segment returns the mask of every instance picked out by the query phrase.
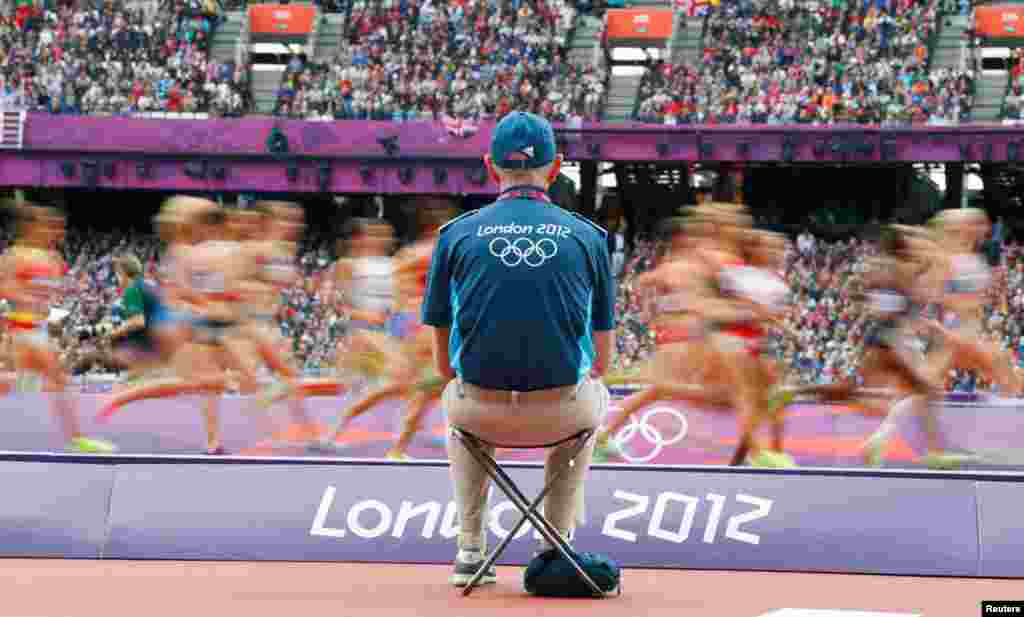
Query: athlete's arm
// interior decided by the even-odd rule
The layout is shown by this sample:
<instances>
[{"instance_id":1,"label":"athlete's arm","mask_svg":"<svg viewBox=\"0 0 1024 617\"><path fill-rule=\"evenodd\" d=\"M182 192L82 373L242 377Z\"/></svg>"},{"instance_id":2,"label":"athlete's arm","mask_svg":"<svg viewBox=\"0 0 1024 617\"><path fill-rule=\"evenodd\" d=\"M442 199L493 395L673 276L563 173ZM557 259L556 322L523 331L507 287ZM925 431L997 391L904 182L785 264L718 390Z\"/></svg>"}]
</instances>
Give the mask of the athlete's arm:
<instances>
[{"instance_id":1,"label":"athlete's arm","mask_svg":"<svg viewBox=\"0 0 1024 617\"><path fill-rule=\"evenodd\" d=\"M201 294L196 293L191 284L191 277L192 265L191 260L183 256L177 260L176 267L173 273L173 278L174 282L173 287L176 291L177 300L189 308L197 308L202 306L203 302Z\"/></svg>"},{"instance_id":2,"label":"athlete's arm","mask_svg":"<svg viewBox=\"0 0 1024 617\"><path fill-rule=\"evenodd\" d=\"M111 332L110 337L113 339L117 339L122 338L134 332L142 330L145 328L145 323L144 316L140 314L128 319L120 326Z\"/></svg>"},{"instance_id":3,"label":"athlete's arm","mask_svg":"<svg viewBox=\"0 0 1024 617\"><path fill-rule=\"evenodd\" d=\"M657 268L657 269L642 273L637 278L635 284L637 291L652 291L662 286L663 275L662 268Z\"/></svg>"},{"instance_id":4,"label":"athlete's arm","mask_svg":"<svg viewBox=\"0 0 1024 617\"><path fill-rule=\"evenodd\" d=\"M31 305L35 300L33 295L26 285L19 281L16 276L19 265L20 254L15 249L10 249L12 250L4 255L2 261L2 270L0 270L0 284L2 284L3 295L14 303L14 312L19 312L18 306L21 304Z\"/></svg>"},{"instance_id":5,"label":"athlete's arm","mask_svg":"<svg viewBox=\"0 0 1024 617\"><path fill-rule=\"evenodd\" d=\"M705 292L694 300L694 311L708 320L729 323L735 323L756 320L760 315L752 305L746 302L734 300Z\"/></svg>"},{"instance_id":6,"label":"athlete's arm","mask_svg":"<svg viewBox=\"0 0 1024 617\"><path fill-rule=\"evenodd\" d=\"M300 281L301 277L299 271L294 262L294 257L283 249L277 252L271 251L272 258L282 258L282 265L274 265L269 276L266 275L266 267L262 268L264 276L271 285L278 289L290 287L295 285Z\"/></svg>"},{"instance_id":7,"label":"athlete's arm","mask_svg":"<svg viewBox=\"0 0 1024 617\"><path fill-rule=\"evenodd\" d=\"M357 309L346 305L345 309L352 320L364 322L375 325L384 325L387 321L387 315L381 312Z\"/></svg>"},{"instance_id":8,"label":"athlete's arm","mask_svg":"<svg viewBox=\"0 0 1024 617\"><path fill-rule=\"evenodd\" d=\"M14 263L10 252L0 255L0 297L4 297L13 300L18 294L17 288L14 284Z\"/></svg>"},{"instance_id":9,"label":"athlete's arm","mask_svg":"<svg viewBox=\"0 0 1024 617\"><path fill-rule=\"evenodd\" d=\"M415 275L429 268L431 261L431 254L425 252L418 254L413 251L408 254L403 256L396 256L396 266L394 270L394 275Z\"/></svg>"}]
</instances>

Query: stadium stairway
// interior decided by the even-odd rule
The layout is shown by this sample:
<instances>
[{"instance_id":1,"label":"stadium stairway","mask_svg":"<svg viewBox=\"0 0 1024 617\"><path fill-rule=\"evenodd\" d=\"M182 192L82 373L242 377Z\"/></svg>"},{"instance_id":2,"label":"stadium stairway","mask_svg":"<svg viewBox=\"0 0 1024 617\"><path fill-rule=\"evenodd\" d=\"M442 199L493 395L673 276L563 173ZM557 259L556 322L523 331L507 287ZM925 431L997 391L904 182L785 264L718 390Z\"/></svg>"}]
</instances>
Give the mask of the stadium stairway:
<instances>
[{"instance_id":1,"label":"stadium stairway","mask_svg":"<svg viewBox=\"0 0 1024 617\"><path fill-rule=\"evenodd\" d=\"M236 56L236 49L247 14L242 11L233 11L225 13L225 18L218 26L211 45L211 57L219 62L224 62L234 60Z\"/></svg>"},{"instance_id":2,"label":"stadium stairway","mask_svg":"<svg viewBox=\"0 0 1024 617\"><path fill-rule=\"evenodd\" d=\"M1010 73L1003 71L993 72L982 72L976 82L975 87L974 104L972 114L972 120L980 122L998 122L1001 116L1004 99L1006 92Z\"/></svg>"},{"instance_id":3,"label":"stadium stairway","mask_svg":"<svg viewBox=\"0 0 1024 617\"><path fill-rule=\"evenodd\" d=\"M636 107L642 75L618 74L613 73L610 80L608 99L604 114L606 121L613 122L627 122L633 119L633 115ZM681 13L677 12L677 16L673 25L673 33L668 44L670 62L697 62L701 47L701 22L698 20L680 19ZM671 8L672 4L663 0L639 0L632 5Z\"/></svg>"},{"instance_id":4,"label":"stadium stairway","mask_svg":"<svg viewBox=\"0 0 1024 617\"><path fill-rule=\"evenodd\" d=\"M272 114L276 106L278 95L286 65L267 64L258 66L258 70L252 70L250 85L253 103L256 114ZM301 50L308 58L315 57L321 46L322 39L326 36L330 36L329 25L333 22L328 19L324 19L319 7L315 7L315 13L313 19L313 28L306 38ZM313 4L311 0L296 0L295 4Z\"/></svg>"},{"instance_id":5,"label":"stadium stairway","mask_svg":"<svg viewBox=\"0 0 1024 617\"><path fill-rule=\"evenodd\" d=\"M574 29L569 45L568 60L572 62L579 63L586 67L595 64L600 57L601 49L602 23L600 19L589 15L585 15L580 17Z\"/></svg>"},{"instance_id":6,"label":"stadium stairway","mask_svg":"<svg viewBox=\"0 0 1024 617\"><path fill-rule=\"evenodd\" d=\"M313 59L322 62L330 60L336 56L342 41L345 16L341 14L333 13L328 13L323 16L313 54Z\"/></svg>"},{"instance_id":7,"label":"stadium stairway","mask_svg":"<svg viewBox=\"0 0 1024 617\"><path fill-rule=\"evenodd\" d=\"M670 59L673 65L688 64L695 67L701 59L702 45L701 35L703 20L696 18L688 19L681 13L675 24L673 35L670 44Z\"/></svg>"},{"instance_id":8,"label":"stadium stairway","mask_svg":"<svg viewBox=\"0 0 1024 617\"><path fill-rule=\"evenodd\" d=\"M282 65L278 67L264 67L257 71L253 71L251 82L251 91L256 113L261 114L272 114L276 105L278 92L280 88L283 75L286 67Z\"/></svg>"},{"instance_id":9,"label":"stadium stairway","mask_svg":"<svg viewBox=\"0 0 1024 617\"><path fill-rule=\"evenodd\" d=\"M966 17L957 15L946 17L939 35L931 65L931 69L956 69L960 67L964 44L966 40L964 34L968 25Z\"/></svg>"},{"instance_id":10,"label":"stadium stairway","mask_svg":"<svg viewBox=\"0 0 1024 617\"><path fill-rule=\"evenodd\" d=\"M641 80L641 75L617 75L613 73L610 79L608 99L604 112L604 118L609 122L616 123L627 122L632 119L638 94L638 90Z\"/></svg>"},{"instance_id":11,"label":"stadium stairway","mask_svg":"<svg viewBox=\"0 0 1024 617\"><path fill-rule=\"evenodd\" d=\"M966 40L965 33L969 25L967 16L955 15L945 17L936 46L930 69L960 69L963 64L964 45ZM1007 83L1008 75L1002 72L982 72L977 80L971 116L972 120L983 122L994 122L1000 119Z\"/></svg>"}]
</instances>

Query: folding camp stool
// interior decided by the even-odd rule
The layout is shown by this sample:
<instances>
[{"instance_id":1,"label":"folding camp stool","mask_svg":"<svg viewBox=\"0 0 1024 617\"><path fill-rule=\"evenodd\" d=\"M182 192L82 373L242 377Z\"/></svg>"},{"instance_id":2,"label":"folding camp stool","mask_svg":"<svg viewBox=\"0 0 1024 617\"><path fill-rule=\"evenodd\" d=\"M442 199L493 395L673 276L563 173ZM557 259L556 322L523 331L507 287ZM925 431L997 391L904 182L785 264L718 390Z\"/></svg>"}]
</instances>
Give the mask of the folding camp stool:
<instances>
[{"instance_id":1,"label":"folding camp stool","mask_svg":"<svg viewBox=\"0 0 1024 617\"><path fill-rule=\"evenodd\" d=\"M586 429L561 440L548 444L521 446L506 446L486 441L456 426L450 428L451 436L459 440L495 483L523 515L502 541L492 552L462 591L463 596L468 596L483 576L496 562L523 525L529 520L534 527L574 568L584 581L593 590L595 597L603 597L607 595L584 570L568 542L563 539L557 529L541 514L536 510L565 469L557 470L533 502L529 502L509 476L486 451L486 447L513 449L549 449L571 442L575 442L569 462L570 467L574 465L576 458L596 432L596 428Z\"/></svg>"}]
</instances>

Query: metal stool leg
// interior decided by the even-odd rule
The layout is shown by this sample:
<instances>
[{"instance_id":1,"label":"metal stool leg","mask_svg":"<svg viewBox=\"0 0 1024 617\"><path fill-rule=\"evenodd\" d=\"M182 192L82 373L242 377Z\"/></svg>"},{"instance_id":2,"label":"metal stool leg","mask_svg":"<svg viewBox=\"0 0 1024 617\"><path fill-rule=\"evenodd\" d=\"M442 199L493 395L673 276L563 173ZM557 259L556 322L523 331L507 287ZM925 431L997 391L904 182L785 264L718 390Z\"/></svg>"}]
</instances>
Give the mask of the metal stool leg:
<instances>
[{"instance_id":1,"label":"metal stool leg","mask_svg":"<svg viewBox=\"0 0 1024 617\"><path fill-rule=\"evenodd\" d=\"M591 588L597 597L602 597L606 595L601 589L583 569L579 563L570 545L561 536L548 520L529 509L527 501L521 492L511 479L492 459L489 463L484 461L485 468L489 468L495 483L503 490L513 503L535 527L542 536L558 550L563 557L568 560L587 585Z\"/></svg>"},{"instance_id":2,"label":"metal stool leg","mask_svg":"<svg viewBox=\"0 0 1024 617\"><path fill-rule=\"evenodd\" d=\"M480 579L497 560L522 526L527 522L528 518L524 515L495 549L463 590L463 595L468 596ZM492 457L486 454L480 446L479 441L472 436L460 431L457 436L485 469L489 476L508 494L508 488L500 485L500 480L495 476L494 469L500 469ZM529 512L536 514L536 509L550 491L556 480L560 477L564 470L559 470L551 479L538 496L529 506ZM577 449L570 458L571 462L579 453L585 445L589 436L578 440ZM525 497L517 489L510 479L506 479L525 502Z\"/></svg>"},{"instance_id":3,"label":"metal stool leg","mask_svg":"<svg viewBox=\"0 0 1024 617\"><path fill-rule=\"evenodd\" d=\"M464 589L463 595L468 596L487 570L494 564L522 526L529 520L541 535L572 564L575 570L598 597L602 597L606 595L603 591L582 568L570 546L548 520L536 512L537 507L550 491L553 485L565 470L559 470L544 487L539 495L531 504L507 474L497 465L496 461L481 449L479 439L454 427L453 432L492 479L522 513L522 517L506 537L492 553ZM576 458L594 434L593 430L584 432L576 436L576 448L570 459L570 464L574 464Z\"/></svg>"}]
</instances>

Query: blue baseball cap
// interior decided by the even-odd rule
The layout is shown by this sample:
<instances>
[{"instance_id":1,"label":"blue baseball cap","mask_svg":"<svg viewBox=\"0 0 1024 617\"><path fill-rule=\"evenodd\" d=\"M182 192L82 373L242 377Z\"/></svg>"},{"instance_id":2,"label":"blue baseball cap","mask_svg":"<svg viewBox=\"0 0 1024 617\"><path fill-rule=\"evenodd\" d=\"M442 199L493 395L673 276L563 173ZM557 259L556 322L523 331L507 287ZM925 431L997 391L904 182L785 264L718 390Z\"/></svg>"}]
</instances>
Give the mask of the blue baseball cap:
<instances>
[{"instance_id":1,"label":"blue baseball cap","mask_svg":"<svg viewBox=\"0 0 1024 617\"><path fill-rule=\"evenodd\" d=\"M523 112L511 112L498 123L493 133L490 153L494 166L503 169L537 169L549 164L556 158L556 145L553 130L549 122L543 118L534 114Z\"/></svg>"}]
</instances>

